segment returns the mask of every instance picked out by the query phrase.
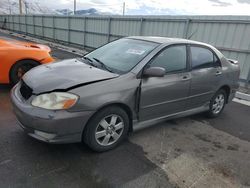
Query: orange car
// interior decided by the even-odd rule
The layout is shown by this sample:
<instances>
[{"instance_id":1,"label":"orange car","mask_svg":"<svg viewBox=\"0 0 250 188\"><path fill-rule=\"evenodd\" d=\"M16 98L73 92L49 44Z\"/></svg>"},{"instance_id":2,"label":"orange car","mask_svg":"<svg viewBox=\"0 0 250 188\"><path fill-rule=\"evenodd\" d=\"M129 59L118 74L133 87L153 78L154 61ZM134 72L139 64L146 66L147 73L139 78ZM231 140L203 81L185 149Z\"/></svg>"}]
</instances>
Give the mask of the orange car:
<instances>
[{"instance_id":1,"label":"orange car","mask_svg":"<svg viewBox=\"0 0 250 188\"><path fill-rule=\"evenodd\" d=\"M44 45L27 42L23 42L19 41L0 38L0 84L6 84L10 83L13 84L17 83L24 74L32 68L38 65L53 62L54 60L49 54L51 50L48 46Z\"/></svg>"}]
</instances>

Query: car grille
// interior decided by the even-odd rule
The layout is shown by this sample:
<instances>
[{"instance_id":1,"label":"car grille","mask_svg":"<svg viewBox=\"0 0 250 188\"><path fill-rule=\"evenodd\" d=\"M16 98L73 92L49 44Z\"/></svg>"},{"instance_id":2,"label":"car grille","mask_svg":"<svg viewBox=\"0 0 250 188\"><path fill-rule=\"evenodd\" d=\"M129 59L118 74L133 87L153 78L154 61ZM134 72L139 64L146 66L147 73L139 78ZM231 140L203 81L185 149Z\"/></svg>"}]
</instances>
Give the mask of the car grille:
<instances>
[{"instance_id":1,"label":"car grille","mask_svg":"<svg viewBox=\"0 0 250 188\"><path fill-rule=\"evenodd\" d=\"M20 92L23 98L27 100L31 97L33 90L23 81L21 81L21 83Z\"/></svg>"}]
</instances>

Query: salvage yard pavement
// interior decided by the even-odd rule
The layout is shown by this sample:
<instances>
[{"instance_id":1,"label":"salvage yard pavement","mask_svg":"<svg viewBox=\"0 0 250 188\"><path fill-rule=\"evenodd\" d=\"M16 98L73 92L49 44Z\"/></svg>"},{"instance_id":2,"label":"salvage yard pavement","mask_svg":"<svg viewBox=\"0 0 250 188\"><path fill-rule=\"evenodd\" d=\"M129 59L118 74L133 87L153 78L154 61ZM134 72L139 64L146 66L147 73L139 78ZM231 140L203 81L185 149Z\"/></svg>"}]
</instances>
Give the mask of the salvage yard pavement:
<instances>
[{"instance_id":1,"label":"salvage yard pavement","mask_svg":"<svg viewBox=\"0 0 250 188\"><path fill-rule=\"evenodd\" d=\"M200 121L190 118L183 118L161 124L146 131L142 132L131 138L132 142L141 146L147 154L147 158L162 169L167 175L171 183L180 187L246 187L250 186L250 180L249 176L250 172L250 143L240 139L222 131L220 131L212 127L207 120Z\"/></svg>"},{"instance_id":2,"label":"salvage yard pavement","mask_svg":"<svg viewBox=\"0 0 250 188\"><path fill-rule=\"evenodd\" d=\"M1 85L0 100L0 178L1 187L121 187L207 187L250 187L250 148L249 107L244 105L233 102L227 106L224 113L217 119L207 119L202 115L198 115L165 122L132 134L122 145L114 150L104 153L95 153L89 150L85 145L79 144L53 145L42 143L27 136L20 128L12 112L9 97L9 93L10 87Z\"/></svg>"},{"instance_id":3,"label":"salvage yard pavement","mask_svg":"<svg viewBox=\"0 0 250 188\"><path fill-rule=\"evenodd\" d=\"M202 187L227 188L250 187L250 106L234 102L228 104L221 116L215 119L208 119L203 114L167 121L134 133L129 136L128 140L121 144L121 146L111 151L103 153L95 153L90 150L83 144L74 144L52 145L40 142L29 137L25 134L19 126L12 112L9 95L11 88L10 86L0 86L0 187L74 187L169 187L178 187L182 188L191 187L204 188ZM52 53L56 53L58 59L73 58L75 55L54 47ZM6 33L4 37L9 37Z\"/></svg>"}]
</instances>

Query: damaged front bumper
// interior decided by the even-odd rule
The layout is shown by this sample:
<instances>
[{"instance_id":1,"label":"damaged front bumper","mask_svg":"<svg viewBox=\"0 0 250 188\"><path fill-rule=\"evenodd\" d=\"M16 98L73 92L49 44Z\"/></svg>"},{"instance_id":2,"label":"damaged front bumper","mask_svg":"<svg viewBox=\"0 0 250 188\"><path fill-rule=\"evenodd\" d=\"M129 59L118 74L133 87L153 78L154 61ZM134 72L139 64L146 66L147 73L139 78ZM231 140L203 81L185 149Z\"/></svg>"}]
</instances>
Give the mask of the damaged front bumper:
<instances>
[{"instance_id":1,"label":"damaged front bumper","mask_svg":"<svg viewBox=\"0 0 250 188\"><path fill-rule=\"evenodd\" d=\"M11 94L11 99L13 107L14 112L20 125L28 135L41 141L52 143L67 143L82 142L82 133L87 122L94 112L95 111L69 112L65 110L48 110L32 106L30 102L31 102L32 98L28 100L23 99L19 91L19 84L12 89Z\"/></svg>"}]
</instances>

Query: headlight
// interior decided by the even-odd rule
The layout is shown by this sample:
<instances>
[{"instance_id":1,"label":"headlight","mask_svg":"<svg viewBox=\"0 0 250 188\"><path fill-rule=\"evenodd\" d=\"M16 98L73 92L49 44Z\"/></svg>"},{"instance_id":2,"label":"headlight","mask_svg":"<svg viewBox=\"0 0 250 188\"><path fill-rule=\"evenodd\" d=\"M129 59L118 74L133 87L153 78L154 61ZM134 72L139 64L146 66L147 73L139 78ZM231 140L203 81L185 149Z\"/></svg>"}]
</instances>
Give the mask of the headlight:
<instances>
[{"instance_id":1,"label":"headlight","mask_svg":"<svg viewBox=\"0 0 250 188\"><path fill-rule=\"evenodd\" d=\"M79 97L76 95L70 93L64 92L51 92L53 93L43 94L37 96L33 99L31 104L34 106L46 109L53 110L67 109L73 106L77 101Z\"/></svg>"}]
</instances>

